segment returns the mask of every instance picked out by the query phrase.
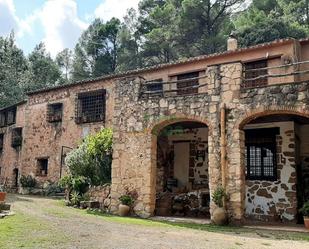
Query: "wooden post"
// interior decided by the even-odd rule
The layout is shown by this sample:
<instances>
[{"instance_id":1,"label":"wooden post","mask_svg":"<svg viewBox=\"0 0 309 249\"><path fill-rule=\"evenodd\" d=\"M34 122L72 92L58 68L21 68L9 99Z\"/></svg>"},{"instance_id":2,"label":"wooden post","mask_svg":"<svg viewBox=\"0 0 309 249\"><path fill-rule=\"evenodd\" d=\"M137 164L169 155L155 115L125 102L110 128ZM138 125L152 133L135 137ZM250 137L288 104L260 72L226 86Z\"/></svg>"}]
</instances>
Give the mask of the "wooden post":
<instances>
[{"instance_id":1,"label":"wooden post","mask_svg":"<svg viewBox=\"0 0 309 249\"><path fill-rule=\"evenodd\" d=\"M221 172L222 182L222 186L226 191L226 113L225 104L222 104L221 108L220 109L220 121L221 131L220 138L221 156ZM224 197L223 204L224 208L226 208L226 201Z\"/></svg>"}]
</instances>

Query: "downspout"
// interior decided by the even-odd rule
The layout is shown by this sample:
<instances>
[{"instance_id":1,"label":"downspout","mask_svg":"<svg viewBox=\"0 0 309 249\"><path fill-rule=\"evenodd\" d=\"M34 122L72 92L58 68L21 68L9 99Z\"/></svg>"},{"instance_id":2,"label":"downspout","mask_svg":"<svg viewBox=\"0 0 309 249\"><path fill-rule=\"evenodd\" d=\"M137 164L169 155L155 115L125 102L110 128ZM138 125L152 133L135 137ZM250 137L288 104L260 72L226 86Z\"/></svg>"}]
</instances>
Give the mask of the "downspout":
<instances>
[{"instance_id":1,"label":"downspout","mask_svg":"<svg viewBox=\"0 0 309 249\"><path fill-rule=\"evenodd\" d=\"M221 108L220 109L220 116L221 114L220 123L221 131L220 138L221 156L221 168L222 186L223 188L226 192L226 113L225 104L222 104ZM223 206L226 210L226 201L224 197L223 202Z\"/></svg>"}]
</instances>

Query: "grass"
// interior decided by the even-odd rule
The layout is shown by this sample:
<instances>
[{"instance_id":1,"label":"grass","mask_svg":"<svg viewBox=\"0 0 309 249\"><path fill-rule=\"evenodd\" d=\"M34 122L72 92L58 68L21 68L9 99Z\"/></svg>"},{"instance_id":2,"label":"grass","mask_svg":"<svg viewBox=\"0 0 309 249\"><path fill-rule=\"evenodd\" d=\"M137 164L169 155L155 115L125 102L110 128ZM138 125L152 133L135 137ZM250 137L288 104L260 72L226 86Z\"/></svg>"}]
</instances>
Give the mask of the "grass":
<instances>
[{"instance_id":1,"label":"grass","mask_svg":"<svg viewBox=\"0 0 309 249\"><path fill-rule=\"evenodd\" d=\"M147 219L136 218L130 217L121 217L103 213L98 211L80 210L84 215L94 215L99 216L103 218L107 221L120 223L155 227L170 227L182 229L191 229L219 233L225 233L241 235L250 236L258 236L262 238L266 238L282 240L298 240L309 241L309 234L307 233L296 232L280 231L275 231L259 229L247 228L235 226L219 226L211 224L206 224L186 223L166 221L155 221Z\"/></svg>"},{"instance_id":2,"label":"grass","mask_svg":"<svg viewBox=\"0 0 309 249\"><path fill-rule=\"evenodd\" d=\"M15 215L11 216L5 218L0 220L0 248L12 249L21 248L45 248L51 245L55 245L62 244L67 241L67 237L60 233L46 222L44 222L40 219L24 215L25 214L16 213Z\"/></svg>"}]
</instances>

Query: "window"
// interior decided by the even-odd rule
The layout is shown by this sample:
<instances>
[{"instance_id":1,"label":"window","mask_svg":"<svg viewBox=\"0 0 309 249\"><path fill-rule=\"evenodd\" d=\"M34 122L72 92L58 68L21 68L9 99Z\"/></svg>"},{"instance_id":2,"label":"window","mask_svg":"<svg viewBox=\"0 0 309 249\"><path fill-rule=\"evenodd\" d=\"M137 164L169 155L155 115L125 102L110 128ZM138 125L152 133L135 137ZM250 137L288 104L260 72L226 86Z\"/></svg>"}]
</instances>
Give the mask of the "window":
<instances>
[{"instance_id":1,"label":"window","mask_svg":"<svg viewBox=\"0 0 309 249\"><path fill-rule=\"evenodd\" d=\"M182 74L177 76L177 80L182 82L177 82L177 94L179 95L190 94L194 94L198 93L198 88L195 86L199 86L198 79L193 79L199 77L199 72L192 72L194 73L190 73ZM196 87L194 88L189 88L191 87ZM191 79L193 80L190 80Z\"/></svg>"},{"instance_id":2,"label":"window","mask_svg":"<svg viewBox=\"0 0 309 249\"><path fill-rule=\"evenodd\" d=\"M50 122L60 122L62 121L63 105L62 103L55 103L53 104L48 104L47 109L47 121Z\"/></svg>"},{"instance_id":3,"label":"window","mask_svg":"<svg viewBox=\"0 0 309 249\"><path fill-rule=\"evenodd\" d=\"M276 150L276 137L279 133L279 128L269 128L265 129L245 130L246 138L246 151L245 155L246 169L246 173L247 179L252 180L268 180L273 181L277 180L277 173Z\"/></svg>"},{"instance_id":4,"label":"window","mask_svg":"<svg viewBox=\"0 0 309 249\"><path fill-rule=\"evenodd\" d=\"M15 124L16 120L16 107L12 107L12 108L7 109L0 112L0 127L4 127L10 125Z\"/></svg>"},{"instance_id":5,"label":"window","mask_svg":"<svg viewBox=\"0 0 309 249\"><path fill-rule=\"evenodd\" d=\"M160 94L162 94L163 88L162 79L155 79L157 80L148 81L146 85L146 91L149 92L153 92L155 95L155 93Z\"/></svg>"},{"instance_id":6,"label":"window","mask_svg":"<svg viewBox=\"0 0 309 249\"><path fill-rule=\"evenodd\" d=\"M0 112L0 127L2 127L6 126L6 113L4 112Z\"/></svg>"},{"instance_id":7,"label":"window","mask_svg":"<svg viewBox=\"0 0 309 249\"><path fill-rule=\"evenodd\" d=\"M18 127L20 128L14 128L12 131L12 139L11 143L12 147L17 147L22 145L22 128Z\"/></svg>"},{"instance_id":8,"label":"window","mask_svg":"<svg viewBox=\"0 0 309 249\"><path fill-rule=\"evenodd\" d=\"M105 119L105 98L106 92L104 89L100 90L78 94L78 97L76 105L76 117L75 119L76 123L84 123L93 122L104 121Z\"/></svg>"},{"instance_id":9,"label":"window","mask_svg":"<svg viewBox=\"0 0 309 249\"><path fill-rule=\"evenodd\" d=\"M243 86L247 88L254 87L264 86L268 84L268 82L267 77L265 77L257 79L252 79L254 78L265 75L267 75L267 65L267 60L258 60L260 61L249 62L244 64L245 73L244 75L245 79L243 85Z\"/></svg>"},{"instance_id":10,"label":"window","mask_svg":"<svg viewBox=\"0 0 309 249\"><path fill-rule=\"evenodd\" d=\"M16 115L16 107L12 108L7 111L7 125L11 125L15 123Z\"/></svg>"},{"instance_id":11,"label":"window","mask_svg":"<svg viewBox=\"0 0 309 249\"><path fill-rule=\"evenodd\" d=\"M37 176L47 176L48 172L48 158L39 158L41 159L37 159Z\"/></svg>"},{"instance_id":12,"label":"window","mask_svg":"<svg viewBox=\"0 0 309 249\"><path fill-rule=\"evenodd\" d=\"M0 154L3 150L4 144L4 134L2 134L4 133L0 134Z\"/></svg>"}]
</instances>

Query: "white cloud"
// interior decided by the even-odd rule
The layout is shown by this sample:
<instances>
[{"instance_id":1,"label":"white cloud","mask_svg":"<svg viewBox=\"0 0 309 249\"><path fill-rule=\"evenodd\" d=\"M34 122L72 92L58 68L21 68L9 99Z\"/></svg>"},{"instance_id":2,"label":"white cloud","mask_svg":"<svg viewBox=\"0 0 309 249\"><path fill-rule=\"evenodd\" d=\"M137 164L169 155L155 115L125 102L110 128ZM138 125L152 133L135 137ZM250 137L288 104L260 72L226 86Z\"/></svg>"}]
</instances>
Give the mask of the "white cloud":
<instances>
[{"instance_id":1,"label":"white cloud","mask_svg":"<svg viewBox=\"0 0 309 249\"><path fill-rule=\"evenodd\" d=\"M80 20L77 13L77 5L75 1L71 0L48 0L44 5L42 9L39 13L39 18L42 23L44 29L45 35L43 40L46 45L47 50L54 56L60 51L65 48L73 48L77 41L82 31L87 28L87 24Z\"/></svg>"},{"instance_id":2,"label":"white cloud","mask_svg":"<svg viewBox=\"0 0 309 249\"><path fill-rule=\"evenodd\" d=\"M12 30L16 30L18 27L19 20L15 13L15 8L12 0L0 0L0 34L1 36L5 36L9 34Z\"/></svg>"},{"instance_id":3,"label":"white cloud","mask_svg":"<svg viewBox=\"0 0 309 249\"><path fill-rule=\"evenodd\" d=\"M95 17L103 19L105 21L109 20L113 17L117 17L117 18L121 19L125 16L127 9L132 8L138 9L138 4L140 0L103 0L103 2L96 8L94 13Z\"/></svg>"}]
</instances>

